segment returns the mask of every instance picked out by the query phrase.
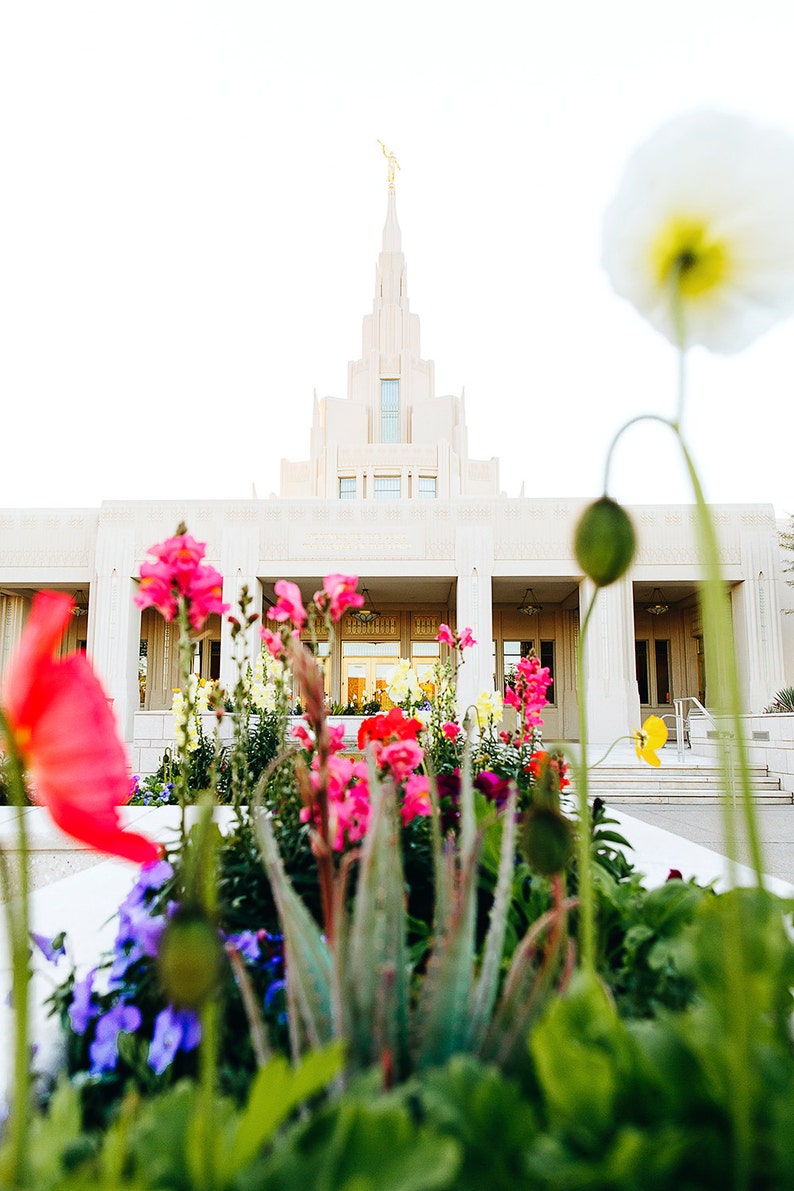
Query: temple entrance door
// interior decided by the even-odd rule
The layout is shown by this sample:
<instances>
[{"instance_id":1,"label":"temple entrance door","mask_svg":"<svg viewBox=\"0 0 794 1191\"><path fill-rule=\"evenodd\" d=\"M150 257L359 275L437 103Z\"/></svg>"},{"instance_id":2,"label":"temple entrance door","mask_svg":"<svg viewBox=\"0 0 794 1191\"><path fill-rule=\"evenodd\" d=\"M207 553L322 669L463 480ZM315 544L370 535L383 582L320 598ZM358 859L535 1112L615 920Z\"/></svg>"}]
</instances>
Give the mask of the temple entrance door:
<instances>
[{"instance_id":1,"label":"temple entrance door","mask_svg":"<svg viewBox=\"0 0 794 1191\"><path fill-rule=\"evenodd\" d=\"M399 658L399 642L378 643L374 642L348 641L343 643L341 701L348 706L354 704L359 707L366 702L378 701L382 709L387 710L392 706L386 694L394 666Z\"/></svg>"}]
</instances>

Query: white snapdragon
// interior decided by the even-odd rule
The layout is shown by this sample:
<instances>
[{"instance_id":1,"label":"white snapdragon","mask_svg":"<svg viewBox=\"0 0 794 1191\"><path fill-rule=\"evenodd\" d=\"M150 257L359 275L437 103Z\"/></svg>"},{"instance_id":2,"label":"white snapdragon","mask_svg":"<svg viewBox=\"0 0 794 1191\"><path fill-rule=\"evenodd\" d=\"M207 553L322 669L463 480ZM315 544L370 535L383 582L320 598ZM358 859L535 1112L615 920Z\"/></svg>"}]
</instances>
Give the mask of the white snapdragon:
<instances>
[{"instance_id":1,"label":"white snapdragon","mask_svg":"<svg viewBox=\"0 0 794 1191\"><path fill-rule=\"evenodd\" d=\"M482 728L502 719L503 711L503 702L501 694L496 691L483 690L479 695L476 704L476 710L478 722Z\"/></svg>"},{"instance_id":2,"label":"white snapdragon","mask_svg":"<svg viewBox=\"0 0 794 1191\"><path fill-rule=\"evenodd\" d=\"M402 704L408 701L415 702L421 701L423 697L423 692L409 660L399 659L393 669L387 691L388 698L395 704Z\"/></svg>"},{"instance_id":3,"label":"white snapdragon","mask_svg":"<svg viewBox=\"0 0 794 1191\"><path fill-rule=\"evenodd\" d=\"M262 650L256 660L250 687L250 697L252 705L259 711L266 714L276 711L284 687L285 669L284 663L276 659L266 650Z\"/></svg>"}]
</instances>

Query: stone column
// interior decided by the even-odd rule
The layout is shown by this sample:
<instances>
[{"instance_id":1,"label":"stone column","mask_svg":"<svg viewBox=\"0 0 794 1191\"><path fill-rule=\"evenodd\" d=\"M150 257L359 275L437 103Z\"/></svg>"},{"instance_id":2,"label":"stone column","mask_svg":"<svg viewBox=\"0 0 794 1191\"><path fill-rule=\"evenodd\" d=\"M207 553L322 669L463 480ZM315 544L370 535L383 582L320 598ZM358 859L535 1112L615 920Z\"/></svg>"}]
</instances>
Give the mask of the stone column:
<instances>
[{"instance_id":1,"label":"stone column","mask_svg":"<svg viewBox=\"0 0 794 1191\"><path fill-rule=\"evenodd\" d=\"M246 584L253 599L247 613L262 612L262 589L257 572L259 559L259 538L258 523L252 525L224 527L222 535L220 569L224 578L223 600L230 605L229 615L239 616L238 600L243 587ZM242 650L242 641L236 649L225 616L222 620L220 673L220 683L228 692L234 688L238 675L236 654ZM248 657L252 665L261 648L258 622L248 631L246 644Z\"/></svg>"},{"instance_id":2,"label":"stone column","mask_svg":"<svg viewBox=\"0 0 794 1191\"><path fill-rule=\"evenodd\" d=\"M595 605L588 624L584 648L585 674L577 674L577 683L585 682L588 742L607 745L641 725L639 697L637 687L634 639L633 586L629 576L624 576L621 580L597 592ZM594 595L594 588L589 579L580 582L580 625L584 626L587 610Z\"/></svg>"},{"instance_id":3,"label":"stone column","mask_svg":"<svg viewBox=\"0 0 794 1191\"><path fill-rule=\"evenodd\" d=\"M745 577L744 582L732 589L731 601L734 639L742 691L743 711L758 713L771 702L775 693L785 685L778 578L779 565L777 540L746 533L741 542L742 567Z\"/></svg>"},{"instance_id":4,"label":"stone column","mask_svg":"<svg viewBox=\"0 0 794 1191\"><path fill-rule=\"evenodd\" d=\"M137 574L135 547L135 530L132 524L119 524L100 514L95 557L95 574L90 591L87 648L97 674L113 703L113 709L124 741L131 742L134 734L134 715L139 706L138 663L140 644L140 611L132 601L138 586L133 577Z\"/></svg>"},{"instance_id":5,"label":"stone column","mask_svg":"<svg viewBox=\"0 0 794 1191\"><path fill-rule=\"evenodd\" d=\"M457 577L456 627L458 631L470 626L477 645L467 653L465 663L459 670L458 687L458 704L462 713L475 702L482 690L493 690L492 658L493 618L492 586L494 545L492 528L488 526L475 528L459 527L456 531L455 557Z\"/></svg>"}]
</instances>

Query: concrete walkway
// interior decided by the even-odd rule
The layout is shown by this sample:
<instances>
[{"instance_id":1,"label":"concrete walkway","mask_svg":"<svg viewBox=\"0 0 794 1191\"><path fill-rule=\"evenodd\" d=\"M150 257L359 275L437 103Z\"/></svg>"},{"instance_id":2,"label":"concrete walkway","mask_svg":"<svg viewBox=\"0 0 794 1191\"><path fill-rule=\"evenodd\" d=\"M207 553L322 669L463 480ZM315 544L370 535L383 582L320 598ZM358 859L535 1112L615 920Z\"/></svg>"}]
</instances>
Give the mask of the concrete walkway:
<instances>
[{"instance_id":1,"label":"concrete walkway","mask_svg":"<svg viewBox=\"0 0 794 1191\"><path fill-rule=\"evenodd\" d=\"M673 834L677 838L717 853L724 852L723 809L718 805L654 805L621 803L620 811L638 822ZM764 871L771 876L794 885L794 804L784 805L757 805L756 818L760 838ZM749 859L748 850L741 836L739 844L739 859L747 863ZM670 867L682 868L680 864L671 861Z\"/></svg>"}]
</instances>

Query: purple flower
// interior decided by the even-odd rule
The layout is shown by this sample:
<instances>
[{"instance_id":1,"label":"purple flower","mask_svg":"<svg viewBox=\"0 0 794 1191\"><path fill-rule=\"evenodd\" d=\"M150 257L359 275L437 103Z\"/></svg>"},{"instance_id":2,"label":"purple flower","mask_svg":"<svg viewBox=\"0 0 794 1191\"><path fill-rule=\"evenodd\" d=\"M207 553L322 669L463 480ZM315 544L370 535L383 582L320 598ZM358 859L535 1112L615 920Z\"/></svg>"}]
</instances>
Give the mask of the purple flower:
<instances>
[{"instance_id":1,"label":"purple flower","mask_svg":"<svg viewBox=\"0 0 794 1191\"><path fill-rule=\"evenodd\" d=\"M99 1010L97 1006L92 1004L93 984L97 969L93 967L83 979L75 983L73 989L73 998L68 1011L71 1026L74 1032L79 1035L84 1034L92 1018L98 1014Z\"/></svg>"},{"instance_id":2,"label":"purple flower","mask_svg":"<svg viewBox=\"0 0 794 1191\"><path fill-rule=\"evenodd\" d=\"M502 809L505 805L510 792L510 781L499 776L491 771L482 770L473 781L474 787L482 793L489 801L493 801L498 808Z\"/></svg>"},{"instance_id":3,"label":"purple flower","mask_svg":"<svg viewBox=\"0 0 794 1191\"><path fill-rule=\"evenodd\" d=\"M98 1020L94 1039L89 1048L89 1054L91 1062L90 1073L95 1075L114 1070L118 1060L118 1037L121 1032L131 1033L141 1027L141 1014L138 1007L121 1002Z\"/></svg>"},{"instance_id":4,"label":"purple flower","mask_svg":"<svg viewBox=\"0 0 794 1191\"><path fill-rule=\"evenodd\" d=\"M155 1020L153 1035L148 1054L148 1063L158 1075L162 1074L172 1062L179 1048L188 1053L199 1044L201 1036L200 1022L196 1014L189 1010L176 1010L172 1004L159 1013Z\"/></svg>"},{"instance_id":5,"label":"purple flower","mask_svg":"<svg viewBox=\"0 0 794 1191\"><path fill-rule=\"evenodd\" d=\"M48 961L52 963L57 964L60 958L66 954L65 947L65 933L61 932L57 935L51 938L41 934L31 931L30 936L33 941Z\"/></svg>"},{"instance_id":6,"label":"purple flower","mask_svg":"<svg viewBox=\"0 0 794 1191\"><path fill-rule=\"evenodd\" d=\"M235 934L224 936L226 944L230 945L246 959L252 962L258 962L261 957L259 933L251 930L244 930Z\"/></svg>"}]
</instances>

